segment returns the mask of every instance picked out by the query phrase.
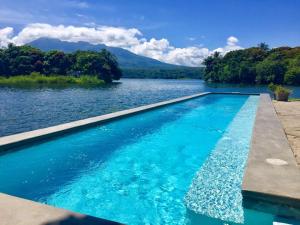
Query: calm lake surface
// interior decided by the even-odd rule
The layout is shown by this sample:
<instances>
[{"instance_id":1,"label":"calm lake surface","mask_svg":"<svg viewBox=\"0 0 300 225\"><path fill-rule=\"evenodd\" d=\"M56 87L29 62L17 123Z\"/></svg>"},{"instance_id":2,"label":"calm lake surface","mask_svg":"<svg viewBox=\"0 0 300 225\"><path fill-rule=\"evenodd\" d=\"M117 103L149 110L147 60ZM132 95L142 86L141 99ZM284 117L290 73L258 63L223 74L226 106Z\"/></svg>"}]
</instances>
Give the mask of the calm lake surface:
<instances>
[{"instance_id":1,"label":"calm lake surface","mask_svg":"<svg viewBox=\"0 0 300 225\"><path fill-rule=\"evenodd\" d=\"M196 93L210 91L216 91L220 92L235 91L250 93L267 92L267 86L241 86L215 85L209 86L201 80L173 80L151 79L123 79L115 84L99 88L75 88L53 89L47 88L25 89L10 88L0 87L0 136L8 135L50 126L99 115L130 108L174 98L189 95ZM291 87L293 91L292 97L300 97L300 87Z\"/></svg>"}]
</instances>

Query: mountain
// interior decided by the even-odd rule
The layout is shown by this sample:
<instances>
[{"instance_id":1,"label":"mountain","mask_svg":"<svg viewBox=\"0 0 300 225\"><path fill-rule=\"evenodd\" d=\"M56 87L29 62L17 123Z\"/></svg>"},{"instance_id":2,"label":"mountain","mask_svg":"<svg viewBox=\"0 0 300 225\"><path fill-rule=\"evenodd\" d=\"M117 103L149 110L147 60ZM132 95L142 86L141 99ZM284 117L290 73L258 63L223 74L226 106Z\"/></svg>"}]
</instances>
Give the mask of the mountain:
<instances>
[{"instance_id":1,"label":"mountain","mask_svg":"<svg viewBox=\"0 0 300 225\"><path fill-rule=\"evenodd\" d=\"M204 71L203 68L197 68L193 67L181 66L164 63L154 59L138 55L124 49L115 47L110 47L103 44L94 45L86 42L72 42L62 41L58 39L44 38L40 38L27 44L40 49L44 51L57 50L63 51L69 53L74 52L78 50L84 50L99 51L102 49L106 49L116 56L118 60L120 66L123 72L123 77L132 78L164 78L168 79L189 78L197 79L201 78Z\"/></svg>"},{"instance_id":2,"label":"mountain","mask_svg":"<svg viewBox=\"0 0 300 225\"><path fill-rule=\"evenodd\" d=\"M127 50L120 48L114 47L110 47L103 44L94 45L86 42L73 42L61 41L57 39L41 38L36 40L29 43L28 44L32 46L40 49L44 51L56 50L60 50L66 52L73 52L77 50L87 50L98 51L102 49L106 49L112 53L117 57L120 67L125 68L138 68L142 69L149 68L174 69L182 67L180 66L174 65L161 62L157 60L135 54Z\"/></svg>"}]
</instances>

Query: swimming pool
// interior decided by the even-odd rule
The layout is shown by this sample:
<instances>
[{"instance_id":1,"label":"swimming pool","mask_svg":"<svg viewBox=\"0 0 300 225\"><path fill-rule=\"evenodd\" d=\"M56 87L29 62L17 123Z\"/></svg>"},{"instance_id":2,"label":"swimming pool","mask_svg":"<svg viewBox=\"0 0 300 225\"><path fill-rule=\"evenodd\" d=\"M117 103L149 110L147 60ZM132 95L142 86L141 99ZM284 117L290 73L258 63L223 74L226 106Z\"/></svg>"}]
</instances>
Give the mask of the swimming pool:
<instances>
[{"instance_id":1,"label":"swimming pool","mask_svg":"<svg viewBox=\"0 0 300 225\"><path fill-rule=\"evenodd\" d=\"M9 194L94 216L129 224L226 224L250 224L254 219L262 224L271 224L274 216L268 214L242 209L241 186L244 168L247 158L254 120L259 97L243 95L218 95L205 96L145 112L64 136L7 153L3 153L0 158L0 191Z\"/></svg>"}]
</instances>

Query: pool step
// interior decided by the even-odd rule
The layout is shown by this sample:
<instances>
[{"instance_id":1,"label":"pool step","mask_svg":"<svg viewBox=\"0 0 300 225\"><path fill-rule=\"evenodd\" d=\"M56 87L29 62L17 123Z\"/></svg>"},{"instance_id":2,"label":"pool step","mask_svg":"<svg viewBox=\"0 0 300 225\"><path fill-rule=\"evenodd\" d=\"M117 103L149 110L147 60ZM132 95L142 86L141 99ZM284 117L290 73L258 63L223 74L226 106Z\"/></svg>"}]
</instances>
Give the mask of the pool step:
<instances>
[{"instance_id":1,"label":"pool step","mask_svg":"<svg viewBox=\"0 0 300 225\"><path fill-rule=\"evenodd\" d=\"M185 197L185 203L187 208L199 214L226 221L237 223L243 223L244 219L242 203L241 187L244 169L248 154L252 129L255 117L255 113L258 99L250 96L244 104L231 123L211 154L202 166L194 178L188 192Z\"/></svg>"}]
</instances>

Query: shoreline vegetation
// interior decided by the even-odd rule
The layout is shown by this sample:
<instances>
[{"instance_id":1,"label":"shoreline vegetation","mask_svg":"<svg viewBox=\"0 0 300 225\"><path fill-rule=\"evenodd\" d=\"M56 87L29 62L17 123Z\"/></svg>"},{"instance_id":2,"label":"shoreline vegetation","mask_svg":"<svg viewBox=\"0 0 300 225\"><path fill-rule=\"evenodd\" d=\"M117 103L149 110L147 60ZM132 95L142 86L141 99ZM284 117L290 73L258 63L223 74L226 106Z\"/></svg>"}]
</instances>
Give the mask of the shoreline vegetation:
<instances>
[{"instance_id":1,"label":"shoreline vegetation","mask_svg":"<svg viewBox=\"0 0 300 225\"><path fill-rule=\"evenodd\" d=\"M29 75L20 75L8 77L0 77L0 86L15 87L61 87L70 86L91 87L100 86L105 84L105 82L96 76L83 75L79 77L70 76L54 75L48 75L48 76L41 74L37 72L34 72Z\"/></svg>"},{"instance_id":2,"label":"shoreline vegetation","mask_svg":"<svg viewBox=\"0 0 300 225\"><path fill-rule=\"evenodd\" d=\"M61 51L54 50L48 52L44 52L39 49L27 45L21 46L16 46L10 43L7 48L0 49L0 85L3 86L24 86L23 87L36 85L39 86L51 86L56 85L65 86L69 85L90 86L95 86L110 83L114 80L118 80L122 77L122 72L118 64L116 57L106 50L104 49L98 52L94 51L77 51L73 53L65 53Z\"/></svg>"},{"instance_id":3,"label":"shoreline vegetation","mask_svg":"<svg viewBox=\"0 0 300 225\"><path fill-rule=\"evenodd\" d=\"M115 80L119 80L121 77L130 78L151 78L174 79L201 79L204 68L199 68L179 66L174 66L174 68L146 68L142 69L134 68L120 68L118 61L115 55L104 49L99 51L93 50L80 50L72 52L66 52L59 50L42 51L38 48L33 47L29 45L17 46L9 44L7 48L0 49L0 86L19 87L25 88L28 87L35 87L60 86L64 87L73 85L80 86L97 86L111 83Z\"/></svg>"},{"instance_id":4,"label":"shoreline vegetation","mask_svg":"<svg viewBox=\"0 0 300 225\"><path fill-rule=\"evenodd\" d=\"M300 85L300 47L282 47L271 49L264 42L255 47L231 51L224 55L217 52L203 60L205 67L193 68L195 67L179 67L175 69L149 68L142 69L136 68L120 68L116 57L108 51L104 49L100 51L78 51L67 53L58 50L44 51L29 45L19 46L9 44L7 48L0 49L0 86L32 87L33 86L66 86L70 85L85 86L94 86L103 85L118 80L122 77L129 78L196 79L202 78L208 83L213 83L259 85L271 84L282 85Z\"/></svg>"},{"instance_id":5,"label":"shoreline vegetation","mask_svg":"<svg viewBox=\"0 0 300 225\"><path fill-rule=\"evenodd\" d=\"M232 51L223 56L220 53L216 52L211 56L207 57L204 61L205 69L203 79L208 82L219 83L258 84L269 84L300 85L300 47L282 47L270 49L267 44L262 43L257 46L245 49Z\"/></svg>"}]
</instances>

